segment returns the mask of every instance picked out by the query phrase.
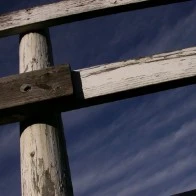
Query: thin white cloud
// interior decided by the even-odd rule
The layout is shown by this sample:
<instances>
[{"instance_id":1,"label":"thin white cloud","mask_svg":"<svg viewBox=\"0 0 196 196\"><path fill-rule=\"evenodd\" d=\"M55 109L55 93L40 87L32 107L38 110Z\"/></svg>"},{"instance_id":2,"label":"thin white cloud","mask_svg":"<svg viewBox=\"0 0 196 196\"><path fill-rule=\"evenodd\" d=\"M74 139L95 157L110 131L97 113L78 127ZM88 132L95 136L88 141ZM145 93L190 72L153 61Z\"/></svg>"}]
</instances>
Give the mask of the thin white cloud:
<instances>
[{"instance_id":1,"label":"thin white cloud","mask_svg":"<svg viewBox=\"0 0 196 196\"><path fill-rule=\"evenodd\" d=\"M182 147L178 149L180 145L187 138L194 138L195 132L196 122L191 122L183 125L179 130L165 138L158 141L154 142L148 147L141 151L137 154L133 155L128 155L124 158L122 155L114 156L110 160L106 161L104 165L96 165L93 170L89 169L78 173L75 183L76 189L79 192L85 194L86 189L92 189L114 180L123 175L130 172L130 177L126 180L134 191L133 185L138 188L135 188L135 192L141 190L150 186L149 180L150 176L154 176L150 180L151 186L156 185L153 183L159 183L159 181L163 181L171 178L171 168L175 168L177 170L172 169L174 177L187 169L191 168L195 165L196 157L195 153L190 153L190 149L188 146ZM155 168L154 172L158 172L154 175L152 175L153 170L146 173L147 166L142 169L138 172L134 174L131 172L134 172L134 168L137 168L137 165L143 163L145 164L146 160L152 159L153 161L155 157L160 158L160 155L164 155L165 151L168 159L173 159L172 166L166 164L163 171L159 171ZM85 163L81 163L84 162L92 163L84 158L79 157L81 164L81 169ZM94 159L101 159L100 154L98 157L94 157ZM173 152L175 148L175 154L172 155L172 157L169 157ZM88 184L88 187L83 186ZM99 167L95 170L96 166ZM187 165L189 162L189 168ZM134 148L134 143L132 147ZM129 148L132 146L130 144ZM172 153L169 151L172 150ZM125 183L123 180L123 184Z\"/></svg>"},{"instance_id":2,"label":"thin white cloud","mask_svg":"<svg viewBox=\"0 0 196 196\"><path fill-rule=\"evenodd\" d=\"M161 92L158 99L148 99L141 104L136 107L138 108L133 108L133 106L125 108L123 112L119 114L118 118L113 120L112 122L103 128L91 127L91 130L87 137L84 138L80 141L76 141L72 143L70 147L70 151L72 152L72 156L77 156L81 153L86 151L87 149L91 149L93 146L104 143L106 141L114 135L121 129L121 133L130 130L130 133L134 133L129 141L134 141L138 136L142 134L145 138L141 138L138 144L140 144L146 137L150 137L152 133L156 130L169 125L170 123L175 122L179 119L186 116L192 112L196 111L195 98L196 100L196 94L184 93L184 87L175 91L171 91L167 93L168 95L166 99ZM175 107L170 110L165 110L167 107L167 105L175 104L174 101L177 102L177 98L176 100L175 97L180 97L183 93L186 98L182 103L182 101ZM96 116L95 120L93 117L89 116L84 123L92 124L92 120L98 121L99 117L98 115L94 115ZM113 143L117 142L121 144L121 136L123 141L124 134L119 134L119 135ZM97 113L101 115L101 111L104 113L104 109ZM130 121L133 128L134 126L134 131L130 126ZM140 123L143 118L143 124ZM75 121L75 125L78 123ZM102 137L99 137L101 133ZM143 113L147 110L148 112ZM110 108L105 108L106 110ZM115 107L115 105L112 106Z\"/></svg>"},{"instance_id":3,"label":"thin white cloud","mask_svg":"<svg viewBox=\"0 0 196 196\"><path fill-rule=\"evenodd\" d=\"M193 4L193 9L191 13L183 16L186 16L178 20L175 25L171 26L167 26L169 21L164 21L164 16L169 14L171 18L172 16L171 12L175 12L176 7L171 5L170 9L165 9L166 7L161 9L166 13L164 13L160 9L160 15L161 13L163 17L163 20L160 20L160 17L157 17L158 20L154 19L150 19L153 21L150 25L152 25L152 29L154 28L158 29L156 36L155 34L152 40L148 38L148 33L150 33L151 32L146 32L147 35L145 37L141 37L140 43L137 44L134 48L134 54L136 54L136 56L140 56L149 55L180 49L187 47L193 47L196 42L194 38L195 38L196 27L195 27L194 23L196 16L196 6L194 5ZM124 54L119 58L121 59L125 59L130 56L132 57L133 49L131 46L129 50ZM143 24L144 26L145 21L144 19L144 21L140 21L140 22L137 28L142 27ZM141 29L137 29L137 32L141 32ZM119 35L121 38L125 35L121 34ZM158 25L159 22L162 25ZM155 11L157 10L151 10L153 11L151 12Z\"/></svg>"},{"instance_id":4,"label":"thin white cloud","mask_svg":"<svg viewBox=\"0 0 196 196\"><path fill-rule=\"evenodd\" d=\"M76 195L118 195L122 196L137 195L142 191L145 191L153 188L156 191L155 185L164 187L164 191L160 194L165 195L174 193L178 190L182 191L189 187L194 187L196 175L175 188L171 188L166 182L172 180L179 184L177 178L183 174L186 175L190 169L194 169L196 160L196 156L193 151L196 147L190 138L195 139L195 118L191 115L194 115L196 110L195 101L196 95L194 92L195 87L180 88L172 92L157 94L143 98L136 98L142 102L134 107L131 101L127 101L124 112L120 112L118 117L104 128L100 129L95 128L84 138L70 145L73 173L73 179ZM183 18L172 29L168 29L167 26L162 26L159 32L155 37L151 44L142 43L134 48L138 54L141 49L145 53L153 53L182 48L190 43L180 42L183 33L187 37L192 37L196 29L192 25L189 29L191 23L194 24L196 10L195 8L191 14ZM85 118L85 123L92 124L91 119L98 119L98 115L94 118ZM187 116L192 118L187 123ZM152 163L157 159L158 165ZM133 49L132 46L128 53L130 54ZM152 135L162 135L156 137ZM137 147L135 153L133 149ZM165 135L161 133L165 131ZM142 144L144 149L141 148Z\"/></svg>"},{"instance_id":5,"label":"thin white cloud","mask_svg":"<svg viewBox=\"0 0 196 196\"><path fill-rule=\"evenodd\" d=\"M178 149L181 144L187 138L193 138L195 131L195 122L192 121L188 123L185 122L179 130L171 130L171 134L167 131L167 136L162 139L158 138L150 143L148 141L145 146L145 150L141 150L137 153L128 150L124 151L125 148L129 149L133 148L137 145L137 141L141 140L143 133L149 131L151 136L157 131L164 126L166 127L173 122L177 122L179 118L185 118L187 114L195 111L195 94L191 95L190 92L186 94L187 100L182 102L181 100L173 109L172 112L165 112L164 107L172 102L176 95L183 93L183 87L181 90L177 90L174 92L170 91L171 95L167 99L160 95L162 98L157 99L156 101L152 101L154 104L148 106L148 100L146 104L142 104L143 109L138 107L140 109L135 108L134 114L137 116L144 116L147 114L142 112L148 110L153 113L153 108L156 110L157 106L162 102L162 107L157 111L161 113L162 119L154 117L153 123L148 124L148 118L146 119L147 123L143 125L139 125L135 131L137 134L137 130L144 130L139 132L127 147L121 145L126 145L129 143L124 143L125 137L122 133L117 134L123 127L125 133L130 126L130 121L128 117L124 120L125 114L130 114L133 112L132 107L125 110L125 113L121 114L118 119L115 119L113 123L109 125L102 130L98 130L98 129L91 134L85 140L79 141L72 146L70 150L75 160L72 164L73 168L77 167L74 182L77 193L85 194L85 192L109 182L121 176L126 175L130 168L132 170L147 159L152 159L160 154L170 156L169 150L177 156L172 156L173 159L177 160L189 153L190 149L186 146L182 149ZM103 158L101 156L107 148L112 148L113 145L114 150L119 147L118 151L116 152L116 156L111 156L108 160ZM145 173L145 168L140 174L137 173L131 177L135 180L142 178ZM88 161L88 164L96 164L92 167L92 171L86 164ZM119 136L108 142L113 134ZM92 152L90 155L84 153L89 151L90 148ZM94 147L99 143L103 143L98 148ZM80 161L80 167L78 167L77 161ZM83 185L88 184L88 187ZM165 102L164 106L163 98ZM102 163L104 165L98 165ZM104 176L100 174L105 174Z\"/></svg>"},{"instance_id":6,"label":"thin white cloud","mask_svg":"<svg viewBox=\"0 0 196 196\"><path fill-rule=\"evenodd\" d=\"M140 191L162 184L172 176L174 178L191 168L195 168L195 154L192 152L195 147L194 143L195 139L195 122L191 121L187 122L185 116L195 112L196 107L194 103L195 98L195 94L190 95L190 91L182 90L176 90L175 93L171 93L156 95L150 101L151 96L137 99L141 101L140 105L135 106L127 100L124 112L119 112L119 116L104 128L91 130L89 127L88 135L84 139L80 137L79 140L73 142L69 147L74 170L73 177L76 195L83 195L87 196L86 192L91 192L91 195L125 195L136 194ZM142 49L144 53L155 53L153 52L168 50L175 47L183 47L187 37L195 37L195 25L189 26L195 22L195 10L192 14L180 21L173 29L169 29L164 26L161 27L159 33L151 44L142 43L130 51L137 50L137 54ZM113 105L95 109L77 111L64 115L65 127L69 130L74 130L73 133L68 132L68 139L69 134L77 134L80 130L73 129L80 126L84 123L88 123L92 125L92 120L99 122L99 115L104 115L104 111ZM7 134L0 136L0 154L6 153L6 155L13 156L15 152L15 139L18 139L18 132L13 130L8 130ZM166 193L173 193L177 190L183 191L188 188L194 188L196 176L192 176L180 182L177 188L173 188L169 187L163 195ZM161 129L175 123L182 124L181 128L174 130L170 128L172 132L166 134L161 140L158 136L151 142L150 137ZM156 165L145 166L145 161L153 162L156 157L164 165L160 171ZM9 171L7 177L2 176L7 184L12 183L11 179L14 179L18 173L11 175ZM107 55L104 51L102 55L96 55L97 59L101 59ZM118 40L114 39L111 45L117 44ZM160 157L168 155L169 157L164 160ZM172 113L165 109L172 108ZM139 164L142 170L137 170ZM4 61L11 60L4 57ZM132 150L137 146L137 151ZM182 36L183 33L184 40L181 40ZM176 108L171 106L177 104ZM139 148L143 145L145 149ZM181 101L186 97L186 101ZM60 42L63 38L59 38ZM129 132L133 132L132 136ZM181 144L185 144L182 148ZM130 174L130 178L126 176ZM129 104L132 107L128 108ZM130 143L128 142L130 137Z\"/></svg>"},{"instance_id":7,"label":"thin white cloud","mask_svg":"<svg viewBox=\"0 0 196 196\"><path fill-rule=\"evenodd\" d=\"M131 183L134 181L129 182L129 180L126 180L126 182L123 182L123 184L122 188L118 190L117 195L121 196L136 195L145 190L148 188L149 189L161 183L163 183L169 179L173 178L177 176L181 173L187 171L185 170L189 170L189 167L191 167L195 166L196 160L196 156L188 156L184 158L183 158L172 165L169 166L165 169L153 174L147 178L143 177L138 181L134 182L136 183ZM107 195L112 195L111 193L109 194L107 192Z\"/></svg>"}]
</instances>

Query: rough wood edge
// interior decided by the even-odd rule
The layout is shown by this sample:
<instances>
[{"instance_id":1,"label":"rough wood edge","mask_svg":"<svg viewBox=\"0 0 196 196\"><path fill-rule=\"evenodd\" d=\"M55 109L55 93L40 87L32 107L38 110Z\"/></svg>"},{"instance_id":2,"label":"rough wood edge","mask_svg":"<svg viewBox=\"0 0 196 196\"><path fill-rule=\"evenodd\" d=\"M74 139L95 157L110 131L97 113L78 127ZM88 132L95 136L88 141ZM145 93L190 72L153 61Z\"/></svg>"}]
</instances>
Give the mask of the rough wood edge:
<instances>
[{"instance_id":1,"label":"rough wood edge","mask_svg":"<svg viewBox=\"0 0 196 196\"><path fill-rule=\"evenodd\" d=\"M50 105L48 105L47 112L38 107L37 106L34 114L26 111L25 120L20 123L20 149L21 171L21 180L22 196L35 195L40 195L73 196L73 190L71 180L68 158L65 145L64 132L60 113L54 111L50 109ZM39 31L21 35L19 51L19 67L20 73L26 72L30 72L34 70L39 70L53 65L52 51L48 29L43 29ZM48 71L46 78L52 77ZM44 77L40 77L41 82L44 81ZM55 78L54 84L59 80ZM64 87L68 84L62 83ZM53 84L50 85L55 88Z\"/></svg>"},{"instance_id":2,"label":"rough wood edge","mask_svg":"<svg viewBox=\"0 0 196 196\"><path fill-rule=\"evenodd\" d=\"M6 77L0 78L0 87L1 91L0 100L0 109L11 108L24 105L30 104L37 103L49 100L56 99L69 96L73 94L73 88L71 78L71 73L69 65L63 65L59 66L53 67L43 69L10 76Z\"/></svg>"},{"instance_id":3,"label":"rough wood edge","mask_svg":"<svg viewBox=\"0 0 196 196\"><path fill-rule=\"evenodd\" d=\"M111 94L121 93L121 92L150 86L162 84L173 81L178 81L193 77L196 75L196 47L192 47L172 52L155 55L148 57L142 58L107 64L96 66L75 71L80 77L81 84L80 95L85 99L90 99Z\"/></svg>"},{"instance_id":4,"label":"rough wood edge","mask_svg":"<svg viewBox=\"0 0 196 196\"><path fill-rule=\"evenodd\" d=\"M147 7L151 7L168 4L188 1L192 0L158 0L96 0L92 1L86 0L68 0L41 6L12 12L7 14L0 15L0 37L2 37L21 33L26 32L57 25L70 22L82 20L95 17L100 16L122 12L130 10L142 9Z\"/></svg>"},{"instance_id":5,"label":"rough wood edge","mask_svg":"<svg viewBox=\"0 0 196 196\"><path fill-rule=\"evenodd\" d=\"M24 120L27 112L33 114L37 112L35 108L40 108L40 110L47 112L49 105L51 110L63 112L90 106L114 101L143 95L160 91L179 87L196 83L196 47L194 47L167 53L159 54L154 56L120 62L92 67L79 70L72 71L73 95L66 96L61 98L49 100L42 102L9 108L0 110L0 124L2 124ZM99 77L99 81L95 79Z\"/></svg>"}]
</instances>

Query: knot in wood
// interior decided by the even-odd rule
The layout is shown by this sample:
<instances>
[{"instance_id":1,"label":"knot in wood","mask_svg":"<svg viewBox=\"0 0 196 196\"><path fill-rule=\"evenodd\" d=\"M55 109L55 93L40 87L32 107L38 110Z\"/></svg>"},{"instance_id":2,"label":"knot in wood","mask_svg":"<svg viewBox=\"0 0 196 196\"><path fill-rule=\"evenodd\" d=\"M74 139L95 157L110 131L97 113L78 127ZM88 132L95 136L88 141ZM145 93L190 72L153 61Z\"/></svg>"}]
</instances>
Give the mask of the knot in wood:
<instances>
[{"instance_id":1,"label":"knot in wood","mask_svg":"<svg viewBox=\"0 0 196 196\"><path fill-rule=\"evenodd\" d=\"M34 151L29 154L31 155L29 156L34 157L35 153Z\"/></svg>"},{"instance_id":2,"label":"knot in wood","mask_svg":"<svg viewBox=\"0 0 196 196\"><path fill-rule=\"evenodd\" d=\"M30 91L31 89L31 85L29 84L24 84L20 87L20 91L24 93Z\"/></svg>"},{"instance_id":3,"label":"knot in wood","mask_svg":"<svg viewBox=\"0 0 196 196\"><path fill-rule=\"evenodd\" d=\"M110 0L111 5L112 4L116 4L117 2L117 0Z\"/></svg>"}]
</instances>

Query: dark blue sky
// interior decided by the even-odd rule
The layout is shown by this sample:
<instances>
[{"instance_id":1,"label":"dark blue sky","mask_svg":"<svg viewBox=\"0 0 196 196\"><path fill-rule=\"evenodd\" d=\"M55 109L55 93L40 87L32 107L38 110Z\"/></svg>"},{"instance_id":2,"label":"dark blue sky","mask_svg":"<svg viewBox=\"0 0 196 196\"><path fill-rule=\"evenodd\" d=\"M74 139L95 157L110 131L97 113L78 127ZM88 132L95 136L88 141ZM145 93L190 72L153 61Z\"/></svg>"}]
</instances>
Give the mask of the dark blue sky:
<instances>
[{"instance_id":1,"label":"dark blue sky","mask_svg":"<svg viewBox=\"0 0 196 196\"><path fill-rule=\"evenodd\" d=\"M63 119L66 136L75 196L136 196L140 195L147 196L165 196L192 189L196 189L196 109L196 86L190 86L162 92L89 108L63 113ZM170 51L189 47L196 46L196 27L195 23L196 13L196 1L189 2L124 13L77 22L50 28L55 64L69 63L73 70L94 65ZM0 195L13 196L20 196L19 134L18 123L0 127ZM13 36L0 39L0 75L4 76L18 72L18 36ZM52 2L48 0L6 0L0 7L0 13Z\"/></svg>"}]
</instances>

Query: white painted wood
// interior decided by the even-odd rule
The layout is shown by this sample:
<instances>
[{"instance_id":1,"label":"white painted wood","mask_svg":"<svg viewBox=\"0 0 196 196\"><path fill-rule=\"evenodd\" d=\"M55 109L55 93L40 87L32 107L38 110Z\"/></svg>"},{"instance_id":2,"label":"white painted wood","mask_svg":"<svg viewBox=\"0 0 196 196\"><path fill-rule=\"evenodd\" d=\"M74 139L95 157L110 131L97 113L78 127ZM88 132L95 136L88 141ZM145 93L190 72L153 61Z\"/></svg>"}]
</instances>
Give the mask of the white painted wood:
<instances>
[{"instance_id":1,"label":"white painted wood","mask_svg":"<svg viewBox=\"0 0 196 196\"><path fill-rule=\"evenodd\" d=\"M69 168L67 160L66 153L63 149L64 148L63 137L63 132L60 115L51 113L44 114L40 114L39 108L37 108L37 113L26 121L21 123L21 135L20 139L21 157L21 174L22 196L72 196L72 190L69 171ZM31 33L22 36L20 43L20 73L41 69L51 65L52 63L49 41L47 33L43 32Z\"/></svg>"},{"instance_id":2,"label":"white painted wood","mask_svg":"<svg viewBox=\"0 0 196 196\"><path fill-rule=\"evenodd\" d=\"M154 85L158 85L177 80L183 80L191 77L196 76L196 47L194 47L169 53L165 53L144 58L126 61L103 65L88 68L74 71L80 75L81 84L81 88L79 91L84 95L82 99L87 100L85 99L97 98L101 96L106 96L117 93L124 92L145 87L150 87ZM158 91L163 89L164 85L158 87ZM141 94L143 94L143 90L141 88ZM183 86L180 83L179 86ZM178 85L176 83L176 88ZM115 95L113 98L115 99Z\"/></svg>"},{"instance_id":3,"label":"white painted wood","mask_svg":"<svg viewBox=\"0 0 196 196\"><path fill-rule=\"evenodd\" d=\"M185 1L190 1L188 0L159 0L155 1L149 0L66 0L51 4L50 4L28 9L17 11L8 14L0 15L0 36L6 36L21 33L26 31L30 31L38 28L42 28L56 25L83 19L88 18L94 17L98 15L104 15L109 13L113 13L123 11L125 7L129 10L133 9L137 9L152 6L156 6L162 4L167 4ZM118 10L114 9L111 12L111 8L118 8L122 8Z\"/></svg>"},{"instance_id":4,"label":"white painted wood","mask_svg":"<svg viewBox=\"0 0 196 196\"><path fill-rule=\"evenodd\" d=\"M97 66L79 70L72 71L72 80L74 91L72 95L70 94L67 100L59 100L55 108L58 107L58 111L63 112L94 105L142 95L160 91L179 87L196 83L196 47L193 47L173 52L156 55L149 57L124 61L115 63ZM26 115L27 111L24 111L26 107L18 105L18 110L13 109L9 110L9 108L1 110L0 120L0 124L10 123L26 119ZM21 72L31 70L38 66L38 65L34 57L28 57L32 59L28 61L27 57L28 55L23 56L24 51L32 49L24 45L21 53L20 64L22 65L25 61L25 68L21 67ZM37 58L39 52L43 55L46 48L41 51L35 46L33 46L39 50L33 50L29 53ZM46 65L48 62L46 59L45 61ZM41 68L44 64L39 65ZM26 103L28 105L28 99Z\"/></svg>"}]
</instances>

